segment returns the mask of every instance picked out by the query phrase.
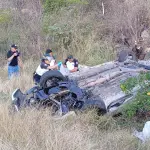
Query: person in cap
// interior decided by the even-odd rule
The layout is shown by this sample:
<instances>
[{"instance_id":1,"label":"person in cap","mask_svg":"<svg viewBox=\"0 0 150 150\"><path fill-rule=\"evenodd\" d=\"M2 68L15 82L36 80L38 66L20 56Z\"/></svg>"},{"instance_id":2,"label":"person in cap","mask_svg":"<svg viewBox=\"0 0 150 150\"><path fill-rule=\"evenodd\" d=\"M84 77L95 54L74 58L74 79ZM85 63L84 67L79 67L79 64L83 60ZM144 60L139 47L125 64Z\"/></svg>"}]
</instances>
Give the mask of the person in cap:
<instances>
[{"instance_id":1,"label":"person in cap","mask_svg":"<svg viewBox=\"0 0 150 150\"><path fill-rule=\"evenodd\" d=\"M78 71L78 60L76 59L71 55L69 55L65 61L64 66L72 73Z\"/></svg>"},{"instance_id":2,"label":"person in cap","mask_svg":"<svg viewBox=\"0 0 150 150\"><path fill-rule=\"evenodd\" d=\"M53 57L53 53L51 49L47 49L44 55L46 57L51 57L52 58L51 65L52 67L52 65L56 65L56 61L54 55Z\"/></svg>"},{"instance_id":3,"label":"person in cap","mask_svg":"<svg viewBox=\"0 0 150 150\"><path fill-rule=\"evenodd\" d=\"M37 68L34 74L33 78L36 83L39 83L40 81L41 76L45 73L50 70L54 70L57 69L58 65L51 65L51 61L53 60L52 57L47 56L46 58L45 55L42 59L40 64Z\"/></svg>"},{"instance_id":4,"label":"person in cap","mask_svg":"<svg viewBox=\"0 0 150 150\"><path fill-rule=\"evenodd\" d=\"M45 52L45 55L43 55L47 57L48 56L53 58L54 60L55 58L53 55L53 51L51 49L47 49Z\"/></svg>"},{"instance_id":5,"label":"person in cap","mask_svg":"<svg viewBox=\"0 0 150 150\"><path fill-rule=\"evenodd\" d=\"M17 49L18 49L17 45L13 44L12 46L11 44L11 48L7 53L8 67L8 75L9 79L13 77L14 76L18 76L19 74L19 67L22 67L22 62L20 58L20 54Z\"/></svg>"}]
</instances>

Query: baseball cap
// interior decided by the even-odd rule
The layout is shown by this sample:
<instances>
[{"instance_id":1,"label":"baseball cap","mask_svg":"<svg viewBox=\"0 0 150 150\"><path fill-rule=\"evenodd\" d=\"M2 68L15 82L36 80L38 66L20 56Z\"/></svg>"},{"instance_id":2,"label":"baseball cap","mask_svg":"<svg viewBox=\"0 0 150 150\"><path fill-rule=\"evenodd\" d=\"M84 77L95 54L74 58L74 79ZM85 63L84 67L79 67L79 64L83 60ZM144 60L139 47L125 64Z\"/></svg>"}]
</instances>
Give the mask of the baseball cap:
<instances>
[{"instance_id":1,"label":"baseball cap","mask_svg":"<svg viewBox=\"0 0 150 150\"><path fill-rule=\"evenodd\" d=\"M73 59L73 55L70 55L66 58L69 59Z\"/></svg>"},{"instance_id":2,"label":"baseball cap","mask_svg":"<svg viewBox=\"0 0 150 150\"><path fill-rule=\"evenodd\" d=\"M45 53L46 54L48 54L52 52L52 50L51 49L47 49Z\"/></svg>"},{"instance_id":3,"label":"baseball cap","mask_svg":"<svg viewBox=\"0 0 150 150\"><path fill-rule=\"evenodd\" d=\"M18 49L17 45L13 44L12 43L11 48L13 48Z\"/></svg>"}]
</instances>

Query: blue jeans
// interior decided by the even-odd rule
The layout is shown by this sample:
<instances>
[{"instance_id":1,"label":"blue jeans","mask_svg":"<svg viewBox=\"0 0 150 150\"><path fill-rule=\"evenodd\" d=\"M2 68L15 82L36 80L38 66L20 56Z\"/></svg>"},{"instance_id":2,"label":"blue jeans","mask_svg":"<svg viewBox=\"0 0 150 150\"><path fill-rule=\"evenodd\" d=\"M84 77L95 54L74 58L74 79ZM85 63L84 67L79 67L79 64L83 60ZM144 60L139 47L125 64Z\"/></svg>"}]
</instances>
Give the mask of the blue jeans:
<instances>
[{"instance_id":1,"label":"blue jeans","mask_svg":"<svg viewBox=\"0 0 150 150\"><path fill-rule=\"evenodd\" d=\"M19 66L8 66L8 76L10 80L13 76L18 76L19 74Z\"/></svg>"}]
</instances>

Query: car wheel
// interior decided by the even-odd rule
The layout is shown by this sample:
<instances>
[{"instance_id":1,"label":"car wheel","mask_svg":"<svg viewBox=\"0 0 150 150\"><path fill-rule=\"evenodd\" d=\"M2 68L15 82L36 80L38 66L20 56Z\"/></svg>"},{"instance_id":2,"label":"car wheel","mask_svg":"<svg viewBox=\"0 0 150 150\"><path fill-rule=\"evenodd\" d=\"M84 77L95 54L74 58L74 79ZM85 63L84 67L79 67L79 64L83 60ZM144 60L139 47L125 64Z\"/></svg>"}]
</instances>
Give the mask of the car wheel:
<instances>
[{"instance_id":1,"label":"car wheel","mask_svg":"<svg viewBox=\"0 0 150 150\"><path fill-rule=\"evenodd\" d=\"M96 109L96 110L98 114L98 115L102 115L107 113L107 110L105 104L102 100L86 100L83 107L82 106L82 110L91 109Z\"/></svg>"},{"instance_id":2,"label":"car wheel","mask_svg":"<svg viewBox=\"0 0 150 150\"><path fill-rule=\"evenodd\" d=\"M41 79L40 80L40 85L42 88L46 88L51 87L55 85L57 85L57 83L61 81L65 81L66 80L64 76L58 71L54 70L50 70L52 71L49 71L42 75Z\"/></svg>"}]
</instances>

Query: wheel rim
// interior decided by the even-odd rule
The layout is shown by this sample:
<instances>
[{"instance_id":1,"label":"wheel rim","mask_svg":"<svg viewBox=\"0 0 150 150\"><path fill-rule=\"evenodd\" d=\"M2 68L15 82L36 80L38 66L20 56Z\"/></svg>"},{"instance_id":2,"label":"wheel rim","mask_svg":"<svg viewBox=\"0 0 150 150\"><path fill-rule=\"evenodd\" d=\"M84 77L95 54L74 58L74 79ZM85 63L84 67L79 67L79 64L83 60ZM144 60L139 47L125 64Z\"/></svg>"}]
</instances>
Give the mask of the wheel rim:
<instances>
[{"instance_id":1,"label":"wheel rim","mask_svg":"<svg viewBox=\"0 0 150 150\"><path fill-rule=\"evenodd\" d=\"M59 84L57 83L61 81L62 80L56 77L51 77L53 78L49 78L45 83L45 87L48 88L46 87L56 86Z\"/></svg>"}]
</instances>

